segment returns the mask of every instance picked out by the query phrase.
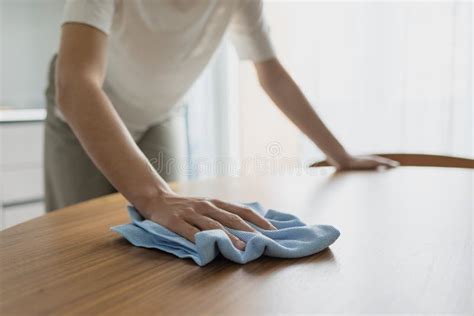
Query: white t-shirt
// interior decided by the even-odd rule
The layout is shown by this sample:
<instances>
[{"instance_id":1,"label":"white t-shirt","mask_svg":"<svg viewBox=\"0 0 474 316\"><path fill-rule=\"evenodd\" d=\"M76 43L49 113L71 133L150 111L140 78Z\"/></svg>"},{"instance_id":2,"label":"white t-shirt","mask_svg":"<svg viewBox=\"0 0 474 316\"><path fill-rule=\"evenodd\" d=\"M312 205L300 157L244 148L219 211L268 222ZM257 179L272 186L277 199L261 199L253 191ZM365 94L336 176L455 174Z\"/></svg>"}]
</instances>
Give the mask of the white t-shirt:
<instances>
[{"instance_id":1,"label":"white t-shirt","mask_svg":"<svg viewBox=\"0 0 474 316\"><path fill-rule=\"evenodd\" d=\"M268 34L268 28L263 17L261 0L66 0L63 22L79 22L95 27L108 35L108 65L104 89L117 111L132 134L137 134L166 118L177 105L208 63L227 30L240 58L255 61L262 61L275 56Z\"/></svg>"}]
</instances>

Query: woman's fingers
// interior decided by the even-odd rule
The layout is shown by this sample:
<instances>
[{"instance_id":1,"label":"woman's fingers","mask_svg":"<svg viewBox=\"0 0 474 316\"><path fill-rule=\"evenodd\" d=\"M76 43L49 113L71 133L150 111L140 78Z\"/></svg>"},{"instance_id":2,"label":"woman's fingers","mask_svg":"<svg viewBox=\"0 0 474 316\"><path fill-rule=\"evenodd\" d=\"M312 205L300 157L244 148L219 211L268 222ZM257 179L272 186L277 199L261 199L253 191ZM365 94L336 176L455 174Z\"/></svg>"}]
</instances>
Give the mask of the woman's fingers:
<instances>
[{"instance_id":1,"label":"woman's fingers","mask_svg":"<svg viewBox=\"0 0 474 316\"><path fill-rule=\"evenodd\" d=\"M257 231L240 217L236 214L217 208L205 215L217 221L226 227L238 230L253 232Z\"/></svg>"},{"instance_id":2,"label":"woman's fingers","mask_svg":"<svg viewBox=\"0 0 474 316\"><path fill-rule=\"evenodd\" d=\"M195 234L199 232L199 229L183 220L178 220L180 221L176 221L171 229L176 233L180 235L190 241L194 243L195 243Z\"/></svg>"},{"instance_id":3,"label":"woman's fingers","mask_svg":"<svg viewBox=\"0 0 474 316\"><path fill-rule=\"evenodd\" d=\"M251 232L255 232L255 229L243 220L240 216L236 214L223 209L217 206L210 201L205 201L201 210L200 214L204 215L211 218L215 220L224 226L238 230L248 231Z\"/></svg>"},{"instance_id":4,"label":"woman's fingers","mask_svg":"<svg viewBox=\"0 0 474 316\"><path fill-rule=\"evenodd\" d=\"M233 235L228 232L223 225L209 217L195 213L187 217L188 223L192 225L197 227L202 230L208 230L219 229L224 231L229 237L231 241L238 249L243 250L245 249L245 243Z\"/></svg>"},{"instance_id":5,"label":"woman's fingers","mask_svg":"<svg viewBox=\"0 0 474 316\"><path fill-rule=\"evenodd\" d=\"M255 232L256 230L250 225L246 221L268 230L276 229L274 226L257 213L253 212L250 208L218 200L205 200L201 198L197 198L181 197L177 195L172 195L165 201L164 205L158 205L157 209L165 210L167 211L153 212L147 218L162 225L181 236L194 243L195 241L195 234L203 230L208 230L219 229L224 231L229 237L237 249L245 250L245 243L234 235L228 232L225 227L232 229L244 231Z\"/></svg>"},{"instance_id":6,"label":"woman's fingers","mask_svg":"<svg viewBox=\"0 0 474 316\"><path fill-rule=\"evenodd\" d=\"M378 156L361 156L359 157L355 157L349 164L348 169L373 169L384 168L384 167L388 168L392 168L400 166L399 162L384 157ZM340 170L347 169L344 168Z\"/></svg>"},{"instance_id":7,"label":"woman's fingers","mask_svg":"<svg viewBox=\"0 0 474 316\"><path fill-rule=\"evenodd\" d=\"M387 158L381 157L377 157L380 163L385 166L393 168L396 167L397 167L401 164L397 161L395 161Z\"/></svg>"},{"instance_id":8,"label":"woman's fingers","mask_svg":"<svg viewBox=\"0 0 474 316\"><path fill-rule=\"evenodd\" d=\"M374 168L392 168L400 166L398 162L384 157L378 156L369 156L367 160L368 160L372 161L373 167Z\"/></svg>"},{"instance_id":9,"label":"woman's fingers","mask_svg":"<svg viewBox=\"0 0 474 316\"><path fill-rule=\"evenodd\" d=\"M256 213L249 208L226 202L219 200L212 200L212 203L219 208L231 213L238 215L242 219L250 222L264 229L269 230L275 230L276 228L269 222L260 215Z\"/></svg>"}]
</instances>

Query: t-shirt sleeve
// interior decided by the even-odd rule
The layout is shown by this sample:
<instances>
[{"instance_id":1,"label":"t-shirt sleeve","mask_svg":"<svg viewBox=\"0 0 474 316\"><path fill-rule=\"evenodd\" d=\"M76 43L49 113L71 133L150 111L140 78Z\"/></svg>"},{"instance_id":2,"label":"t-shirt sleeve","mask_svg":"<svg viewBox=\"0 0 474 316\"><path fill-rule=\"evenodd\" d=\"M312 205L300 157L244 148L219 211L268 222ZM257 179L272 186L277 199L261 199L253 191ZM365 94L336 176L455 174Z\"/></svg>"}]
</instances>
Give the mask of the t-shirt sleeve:
<instances>
[{"instance_id":1,"label":"t-shirt sleeve","mask_svg":"<svg viewBox=\"0 0 474 316\"><path fill-rule=\"evenodd\" d=\"M267 60L275 56L275 52L269 36L269 28L263 14L263 4L261 0L241 0L240 6L234 14L230 23L229 30L229 35L238 55L241 60L250 60L257 62Z\"/></svg>"},{"instance_id":2,"label":"t-shirt sleeve","mask_svg":"<svg viewBox=\"0 0 474 316\"><path fill-rule=\"evenodd\" d=\"M115 7L115 0L66 0L65 3L62 23L73 22L83 23L94 27L107 34L109 34L111 29Z\"/></svg>"}]
</instances>

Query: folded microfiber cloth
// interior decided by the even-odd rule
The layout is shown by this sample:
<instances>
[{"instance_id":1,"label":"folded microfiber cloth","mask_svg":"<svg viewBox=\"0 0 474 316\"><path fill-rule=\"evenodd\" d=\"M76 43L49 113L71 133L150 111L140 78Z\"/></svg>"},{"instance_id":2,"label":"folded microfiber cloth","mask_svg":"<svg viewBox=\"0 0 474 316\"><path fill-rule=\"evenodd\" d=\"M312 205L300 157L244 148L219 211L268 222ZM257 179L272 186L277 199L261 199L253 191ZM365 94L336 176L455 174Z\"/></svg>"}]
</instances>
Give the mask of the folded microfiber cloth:
<instances>
[{"instance_id":1,"label":"folded microfiber cloth","mask_svg":"<svg viewBox=\"0 0 474 316\"><path fill-rule=\"evenodd\" d=\"M112 227L111 229L125 237L131 243L136 246L141 247L158 249L172 254L180 258L191 258L198 266L203 266L214 260L219 253L229 260L243 264L254 260L263 255L282 258L298 258L314 254L325 249L339 237L340 233L336 228L326 225L317 225L309 226L300 221L296 216L276 211L271 209L267 211L263 209L259 203L245 204L256 212L262 215L278 229L276 230L264 230L250 223L258 232L252 232L240 231L228 228L228 231L246 243L245 251L241 251L233 245L228 236L221 230L208 230L195 233L195 244L189 241L164 227L152 221L144 219L132 205L127 208L133 223Z\"/></svg>"}]
</instances>

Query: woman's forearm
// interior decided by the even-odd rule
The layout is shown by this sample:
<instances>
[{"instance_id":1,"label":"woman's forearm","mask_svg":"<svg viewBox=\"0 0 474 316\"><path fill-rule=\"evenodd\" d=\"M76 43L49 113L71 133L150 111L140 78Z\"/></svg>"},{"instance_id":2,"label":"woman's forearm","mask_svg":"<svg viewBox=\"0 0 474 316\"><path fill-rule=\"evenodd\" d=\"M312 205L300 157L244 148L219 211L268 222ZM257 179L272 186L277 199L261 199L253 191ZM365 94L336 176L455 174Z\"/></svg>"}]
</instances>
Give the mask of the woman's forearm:
<instances>
[{"instance_id":1,"label":"woman's forearm","mask_svg":"<svg viewBox=\"0 0 474 316\"><path fill-rule=\"evenodd\" d=\"M165 181L161 178L135 143L107 96L102 89L107 66L107 35L87 25L68 23L63 26L60 48L57 61L56 82L56 103L82 145L95 164L117 190L123 194L130 202L140 207L144 207L153 196L169 189Z\"/></svg>"},{"instance_id":2,"label":"woman's forearm","mask_svg":"<svg viewBox=\"0 0 474 316\"><path fill-rule=\"evenodd\" d=\"M256 66L259 80L265 91L283 113L307 136L323 151L331 163L339 167L343 167L350 162L350 155L346 152L344 148L321 120L299 88L276 58L265 62L257 63Z\"/></svg>"},{"instance_id":3,"label":"woman's forearm","mask_svg":"<svg viewBox=\"0 0 474 316\"><path fill-rule=\"evenodd\" d=\"M162 191L166 191L170 188L154 169L143 153L139 149L111 104L107 96L97 84L86 79L76 78L73 80L65 80L66 84L58 84L58 103L64 116L90 157L101 171L109 180L115 188L119 191L132 203L139 207L145 207L146 202Z\"/></svg>"}]
</instances>

